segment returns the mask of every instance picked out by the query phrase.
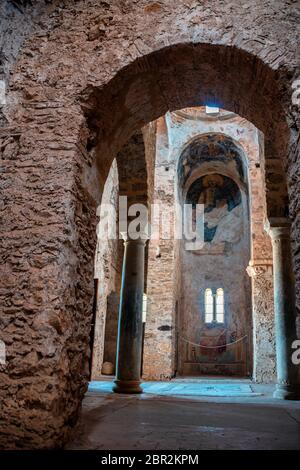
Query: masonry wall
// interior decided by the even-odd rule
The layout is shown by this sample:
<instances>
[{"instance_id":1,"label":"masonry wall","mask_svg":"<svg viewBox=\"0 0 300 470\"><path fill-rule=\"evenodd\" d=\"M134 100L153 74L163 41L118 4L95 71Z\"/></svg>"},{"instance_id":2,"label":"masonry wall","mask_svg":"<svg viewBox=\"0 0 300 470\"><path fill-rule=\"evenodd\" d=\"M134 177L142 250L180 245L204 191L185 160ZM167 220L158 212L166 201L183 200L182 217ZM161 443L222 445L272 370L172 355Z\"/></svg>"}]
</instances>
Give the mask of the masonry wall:
<instances>
[{"instance_id":1,"label":"masonry wall","mask_svg":"<svg viewBox=\"0 0 300 470\"><path fill-rule=\"evenodd\" d=\"M156 121L156 133L153 137L155 142L154 189L153 196L153 203L157 204L158 212L152 214L152 222L156 235L150 240L148 250L147 295L147 317L145 329L143 369L143 375L145 379L151 379L162 380L169 379L174 375L175 359L175 316L176 294L175 284L176 276L176 244L174 238L174 225L175 221L174 206L174 184L176 169L175 162L169 159L169 148L168 133L165 118L163 117Z\"/></svg>"}]
</instances>

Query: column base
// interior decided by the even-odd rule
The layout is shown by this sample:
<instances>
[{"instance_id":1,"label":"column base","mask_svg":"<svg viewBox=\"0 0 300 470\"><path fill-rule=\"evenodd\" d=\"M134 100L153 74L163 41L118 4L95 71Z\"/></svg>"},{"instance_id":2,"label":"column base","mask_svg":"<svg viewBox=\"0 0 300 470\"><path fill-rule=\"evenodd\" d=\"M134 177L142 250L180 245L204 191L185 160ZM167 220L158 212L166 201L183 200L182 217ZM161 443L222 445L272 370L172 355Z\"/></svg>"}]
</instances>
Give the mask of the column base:
<instances>
[{"instance_id":1,"label":"column base","mask_svg":"<svg viewBox=\"0 0 300 470\"><path fill-rule=\"evenodd\" d=\"M300 384L290 385L284 385L276 384L276 389L273 394L273 397L278 399L287 400L300 400Z\"/></svg>"},{"instance_id":2,"label":"column base","mask_svg":"<svg viewBox=\"0 0 300 470\"><path fill-rule=\"evenodd\" d=\"M113 387L113 391L114 393L133 394L138 394L143 393L143 391L140 385L140 381L131 381L115 380L115 384Z\"/></svg>"}]
</instances>

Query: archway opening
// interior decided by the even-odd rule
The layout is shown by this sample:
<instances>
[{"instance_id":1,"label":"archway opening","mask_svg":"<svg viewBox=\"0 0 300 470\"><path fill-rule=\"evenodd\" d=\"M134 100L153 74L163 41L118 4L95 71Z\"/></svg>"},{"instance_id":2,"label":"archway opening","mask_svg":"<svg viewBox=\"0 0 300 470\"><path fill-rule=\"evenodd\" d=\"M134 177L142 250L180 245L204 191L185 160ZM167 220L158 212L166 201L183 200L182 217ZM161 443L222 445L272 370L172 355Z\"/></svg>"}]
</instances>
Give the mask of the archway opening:
<instances>
[{"instance_id":1,"label":"archway opening","mask_svg":"<svg viewBox=\"0 0 300 470\"><path fill-rule=\"evenodd\" d=\"M283 109L275 74L260 61L240 50L220 46L204 45L194 46L178 45L147 56L119 72L109 84L101 89L89 86L81 97L89 132L88 144L96 163L96 168L101 178L106 177L111 159L121 148L132 133L148 125L153 129L166 124L154 122L159 117L175 110L199 107L208 103L215 108L227 109L254 124L258 131L261 160L254 165L261 181L260 212L264 221L268 220L272 231L275 226L276 236L281 236L281 228L286 234L289 229L288 212L288 199L284 169L289 151L290 135ZM178 338L174 321L162 316L163 323L155 326L161 336L159 342L153 342L153 332L146 325L143 358L143 372L145 379L154 378L157 373L157 367L147 343L152 341L158 353L160 380L171 379L178 370L179 357ZM260 293L268 286L268 292L272 292L272 260L265 258L260 260L250 259L248 273L252 278L252 301L256 297L257 310L251 321L258 326L255 333L264 323L259 324L257 313L267 309L266 305L262 308L259 302ZM250 360L241 360L246 376L253 368L253 375L257 381L271 380L274 376L274 341L273 328L265 327L269 347L260 355L255 353ZM279 377L290 376L287 380L280 378L279 396L295 396L294 386L285 383L295 381L295 371L281 366ZM155 191L153 181L156 143L150 145L150 165L147 160L150 202ZM117 379L117 391L140 393L139 380L124 380L134 387L129 389ZM178 250L170 251L168 244L148 248L158 260L164 253L172 256ZM169 311L175 318L180 316L178 299ZM291 349L286 330L281 337L287 351ZM249 349L256 347L262 338L255 334L246 337L254 336ZM269 298L269 320L273 315L272 306L273 294ZM169 301L163 294L161 300L164 312L168 311L165 307ZM154 307L148 294L148 314ZM167 343L162 340L167 331L171 340ZM165 161L161 167L168 173L170 168ZM277 349L277 361L285 362ZM292 290L285 286L289 292L292 306L293 302ZM168 269L164 274L167 281L171 278ZM286 277L291 279L291 263ZM144 287L138 292L141 300ZM282 315L283 311L280 305L277 312ZM140 374L140 365L134 369ZM223 177L231 177L223 173L218 173ZM294 326L293 315L289 318ZM128 363L125 371L128 377ZM147 285L152 286L148 278ZM268 361L263 366L266 357Z\"/></svg>"},{"instance_id":2,"label":"archway opening","mask_svg":"<svg viewBox=\"0 0 300 470\"><path fill-rule=\"evenodd\" d=\"M250 226L251 220L250 201L251 191L248 175L249 161L242 149L231 138L242 132L248 138L253 158L259 159L255 130L246 122L237 116L220 110L216 121L206 120L204 111L199 127L203 131L186 146L180 156L178 166L178 179L183 201L196 209L197 204L203 206L204 244L197 250L188 251L184 242L180 245L181 261L181 323L178 327L180 332L178 373L182 375L194 375L232 376L247 377L252 376L252 315L250 279L246 271L251 255L251 245ZM223 133L205 134L208 124L211 129L217 131L220 126L219 122L221 115ZM263 195L263 186L259 191ZM263 219L260 227L263 231Z\"/></svg>"},{"instance_id":3,"label":"archway opening","mask_svg":"<svg viewBox=\"0 0 300 470\"><path fill-rule=\"evenodd\" d=\"M275 378L274 312L272 270L272 250L269 236L264 229L265 208L263 135L255 126L234 113L219 108L212 113L204 107L194 107L166 114L143 128L142 132L135 134L119 152L107 178L102 200L113 198L113 210L118 211L118 195L128 196L131 203L146 202L149 208L155 204L159 206L161 224L158 238L150 238L146 258L143 312L143 336L141 376L146 380L162 380L185 376L198 376L249 377L258 382L273 382ZM107 375L113 378L116 366L117 320L120 303L122 248L122 239L117 242L118 247L111 250L109 256L98 257L98 267L104 262L107 276L116 278L115 267L118 266L117 282L110 293L104 295L105 312L98 315L93 355L93 380ZM185 249L185 239L176 239L174 230L168 231L170 224L178 224L175 205L204 205L204 247L190 251ZM264 285L269 302L262 306L259 302L259 285ZM259 264L264 273L258 284L251 274ZM103 283L102 279L102 296L98 293L100 307L103 297ZM121 177L117 182L117 161ZM121 238L117 229L116 237Z\"/></svg>"}]
</instances>

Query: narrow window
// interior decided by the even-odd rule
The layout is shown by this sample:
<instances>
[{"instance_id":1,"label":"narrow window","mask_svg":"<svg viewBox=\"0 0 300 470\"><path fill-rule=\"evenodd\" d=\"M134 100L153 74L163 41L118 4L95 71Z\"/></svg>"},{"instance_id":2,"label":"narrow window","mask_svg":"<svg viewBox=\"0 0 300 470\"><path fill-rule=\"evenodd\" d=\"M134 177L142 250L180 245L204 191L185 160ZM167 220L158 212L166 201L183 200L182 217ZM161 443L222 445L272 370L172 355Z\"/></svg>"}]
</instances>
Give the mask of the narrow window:
<instances>
[{"instance_id":1,"label":"narrow window","mask_svg":"<svg viewBox=\"0 0 300 470\"><path fill-rule=\"evenodd\" d=\"M205 110L206 114L213 115L214 115L218 114L220 110L219 111L219 107L206 105Z\"/></svg>"},{"instance_id":2,"label":"narrow window","mask_svg":"<svg viewBox=\"0 0 300 470\"><path fill-rule=\"evenodd\" d=\"M224 292L223 288L219 288L215 291L208 287L205 291L205 323L218 323L223 324L225 319L224 302Z\"/></svg>"},{"instance_id":3,"label":"narrow window","mask_svg":"<svg viewBox=\"0 0 300 470\"><path fill-rule=\"evenodd\" d=\"M205 322L207 323L211 323L213 322L214 314L214 300L212 291L213 290L208 288L208 289L205 290Z\"/></svg>"},{"instance_id":4,"label":"narrow window","mask_svg":"<svg viewBox=\"0 0 300 470\"><path fill-rule=\"evenodd\" d=\"M224 323L224 292L222 288L218 288L216 292L216 315L215 319L217 323Z\"/></svg>"}]
</instances>

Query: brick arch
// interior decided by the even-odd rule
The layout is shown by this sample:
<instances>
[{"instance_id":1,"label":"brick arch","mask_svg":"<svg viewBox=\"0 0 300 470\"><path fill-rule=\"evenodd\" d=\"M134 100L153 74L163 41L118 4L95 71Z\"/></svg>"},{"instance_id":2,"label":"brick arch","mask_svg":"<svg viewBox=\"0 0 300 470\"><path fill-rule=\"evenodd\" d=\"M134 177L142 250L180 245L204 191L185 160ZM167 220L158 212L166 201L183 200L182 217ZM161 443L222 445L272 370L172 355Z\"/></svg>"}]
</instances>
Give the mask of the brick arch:
<instances>
[{"instance_id":1,"label":"brick arch","mask_svg":"<svg viewBox=\"0 0 300 470\"><path fill-rule=\"evenodd\" d=\"M182 43L154 51L139 58L117 71L112 79L99 85L77 86L76 91L59 105L59 98L68 93L66 85L72 82L71 76L57 94L54 86L47 91L57 109L50 117L55 120L54 129L44 138L38 139L40 130L46 127L38 107L24 107L16 119L20 128L17 141L19 159L30 164L34 161L43 189L33 180L28 183L25 177L32 176L29 170L19 169L21 183L12 187L10 181L8 194L12 201L19 200L18 207L8 207L6 215L9 219L7 229L12 238L8 237L3 245L3 250L18 251L23 255L23 270L16 271L14 254L6 259L5 284L12 297L4 306L9 317L17 311L20 319L25 316L26 329L17 340L17 346L24 356L21 363L17 352L11 346L11 361L1 378L5 386L3 411L7 429L4 441L14 447L16 434L15 424L23 426L19 442L26 447L47 447L60 446L66 439L78 416L87 381L88 344L92 298L92 261L95 249L96 206L101 194L100 188L110 167L110 163L121 147L135 131L167 111L213 102L248 119L264 132L266 139L266 175L268 207L271 215L281 216L286 213L286 189L283 167L290 143L295 146L295 130L291 141L284 108L288 101L289 93L280 82L281 77L258 57L234 46ZM12 333L7 322L4 329L4 338L11 345ZM14 86L20 92L22 79L17 77ZM43 103L44 95L37 98L37 102ZM40 164L41 154L48 157ZM13 292L16 282L19 287L18 292ZM30 226L27 219L35 221Z\"/></svg>"}]
</instances>

